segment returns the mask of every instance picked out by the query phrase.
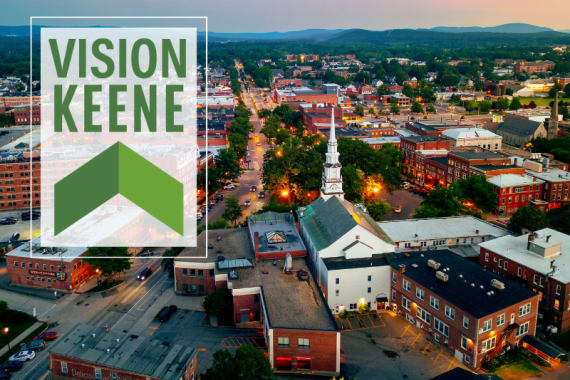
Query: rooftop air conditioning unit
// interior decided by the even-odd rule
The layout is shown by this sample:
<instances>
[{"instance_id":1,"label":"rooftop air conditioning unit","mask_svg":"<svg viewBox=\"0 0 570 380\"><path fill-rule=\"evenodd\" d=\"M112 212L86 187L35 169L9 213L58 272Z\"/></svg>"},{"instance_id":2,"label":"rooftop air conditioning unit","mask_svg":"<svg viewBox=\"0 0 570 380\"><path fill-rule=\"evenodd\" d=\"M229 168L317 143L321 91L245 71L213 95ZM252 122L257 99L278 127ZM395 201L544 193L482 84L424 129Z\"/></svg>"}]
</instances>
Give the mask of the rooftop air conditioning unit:
<instances>
[{"instance_id":1,"label":"rooftop air conditioning unit","mask_svg":"<svg viewBox=\"0 0 570 380\"><path fill-rule=\"evenodd\" d=\"M503 289L504 291L505 287L504 283L495 279L494 278L491 282L491 286L498 289L502 291Z\"/></svg>"},{"instance_id":2,"label":"rooftop air conditioning unit","mask_svg":"<svg viewBox=\"0 0 570 380\"><path fill-rule=\"evenodd\" d=\"M437 271L436 274L436 278L447 283L449 275L441 271Z\"/></svg>"},{"instance_id":3,"label":"rooftop air conditioning unit","mask_svg":"<svg viewBox=\"0 0 570 380\"><path fill-rule=\"evenodd\" d=\"M428 265L429 267L437 270L438 268L439 270L440 264L441 263L438 263L434 260L430 259L429 261L428 259Z\"/></svg>"}]
</instances>

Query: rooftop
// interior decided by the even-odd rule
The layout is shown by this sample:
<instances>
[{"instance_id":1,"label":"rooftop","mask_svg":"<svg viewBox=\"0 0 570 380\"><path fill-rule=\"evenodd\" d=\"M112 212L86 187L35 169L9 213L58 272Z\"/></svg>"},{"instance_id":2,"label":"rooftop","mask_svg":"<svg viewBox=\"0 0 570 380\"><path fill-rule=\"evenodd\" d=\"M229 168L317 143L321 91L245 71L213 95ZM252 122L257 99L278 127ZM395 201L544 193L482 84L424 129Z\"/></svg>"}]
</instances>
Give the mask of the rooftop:
<instances>
[{"instance_id":1,"label":"rooftop","mask_svg":"<svg viewBox=\"0 0 570 380\"><path fill-rule=\"evenodd\" d=\"M556 270L549 276L563 283L570 283L570 236L549 228L545 228L534 232L539 237L535 237L534 242L536 246L544 248L553 247L554 253L545 257L540 254L540 250L535 250L538 254L527 249L528 241L528 235L516 236L507 236L487 242L479 243L481 247L501 255L511 261L516 262L544 275L552 273L551 262L553 259ZM559 244L561 244L559 251L555 247Z\"/></svg>"},{"instance_id":2,"label":"rooftop","mask_svg":"<svg viewBox=\"0 0 570 380\"><path fill-rule=\"evenodd\" d=\"M273 328L287 328L335 331L339 330L330 312L329 307L322 295L308 267L304 258L292 259L292 273L288 274L283 272L285 260L278 260L274 266L272 260L258 262L256 270L259 272L264 300L264 304L267 311L269 325ZM264 275L263 271L268 271Z\"/></svg>"},{"instance_id":3,"label":"rooftop","mask_svg":"<svg viewBox=\"0 0 570 380\"><path fill-rule=\"evenodd\" d=\"M425 136L409 136L403 137L403 139L416 143L430 142L439 141L446 141L450 140L445 137L432 135L427 135Z\"/></svg>"},{"instance_id":4,"label":"rooftop","mask_svg":"<svg viewBox=\"0 0 570 380\"><path fill-rule=\"evenodd\" d=\"M521 166L515 165L473 165L472 168L484 172L496 170L519 169L521 169Z\"/></svg>"},{"instance_id":5,"label":"rooftop","mask_svg":"<svg viewBox=\"0 0 570 380\"><path fill-rule=\"evenodd\" d=\"M453 217L414 219L378 222L378 224L393 241L397 242L418 241L432 239L450 239L477 236L486 236L496 238L512 234L505 229L472 216L456 216Z\"/></svg>"},{"instance_id":6,"label":"rooftop","mask_svg":"<svg viewBox=\"0 0 570 380\"><path fill-rule=\"evenodd\" d=\"M101 327L88 325L80 323L64 336L57 340L55 344L49 348L49 352L109 367L131 372L145 376L167 380L178 380L185 374L190 362L197 353L196 349L188 346L155 340L125 333L120 333L112 330L104 331Z\"/></svg>"},{"instance_id":7,"label":"rooftop","mask_svg":"<svg viewBox=\"0 0 570 380\"><path fill-rule=\"evenodd\" d=\"M294 224L294 218L287 213L266 212L262 214L248 216L248 226L250 232L250 236L254 236L255 232L259 234L259 254L281 251L285 253L289 251L301 251L306 249ZM270 243L269 238L275 237L277 241L282 234L285 239L285 242L278 242ZM274 232L281 233L275 236Z\"/></svg>"},{"instance_id":8,"label":"rooftop","mask_svg":"<svg viewBox=\"0 0 570 380\"><path fill-rule=\"evenodd\" d=\"M324 258L323 261L328 270L338 270L370 267L385 266L389 264L384 254L373 254L371 258L367 258L347 259L344 257Z\"/></svg>"},{"instance_id":9,"label":"rooftop","mask_svg":"<svg viewBox=\"0 0 570 380\"><path fill-rule=\"evenodd\" d=\"M526 137L534 134L538 128L542 125L542 123L518 117L508 116L501 124L497 130L499 132L505 133L522 137Z\"/></svg>"},{"instance_id":10,"label":"rooftop","mask_svg":"<svg viewBox=\"0 0 570 380\"><path fill-rule=\"evenodd\" d=\"M448 159L447 156L442 156L438 157L429 157L429 160L440 164L444 166L447 166Z\"/></svg>"},{"instance_id":11,"label":"rooftop","mask_svg":"<svg viewBox=\"0 0 570 380\"><path fill-rule=\"evenodd\" d=\"M535 292L516 283L479 265L448 250L436 250L406 253L386 253L387 258L392 268L398 270L401 264L405 265L405 271L403 275L442 298L451 304L477 319L482 318L511 306L538 296ZM436 271L428 266L428 260L433 260L440 264L439 272L445 269L444 273L448 275L448 280L444 282L436 278ZM491 280L497 280L506 285L502 291L491 286Z\"/></svg>"},{"instance_id":12,"label":"rooftop","mask_svg":"<svg viewBox=\"0 0 570 380\"><path fill-rule=\"evenodd\" d=\"M489 151L484 151L480 152L476 151L454 151L449 154L468 160L478 160L499 159L503 159L505 158L493 152Z\"/></svg>"},{"instance_id":13,"label":"rooftop","mask_svg":"<svg viewBox=\"0 0 570 380\"><path fill-rule=\"evenodd\" d=\"M369 138L363 138L362 141L367 143L370 144L382 144L386 143L399 144L401 140L402 139L398 136L384 135L384 136Z\"/></svg>"},{"instance_id":14,"label":"rooftop","mask_svg":"<svg viewBox=\"0 0 570 380\"><path fill-rule=\"evenodd\" d=\"M570 173L566 171L559 169L550 167L548 171L538 172L528 169L526 170L527 174L531 175L545 181L550 182L559 182L570 181Z\"/></svg>"},{"instance_id":15,"label":"rooftop","mask_svg":"<svg viewBox=\"0 0 570 380\"><path fill-rule=\"evenodd\" d=\"M518 186L530 184L535 184L543 183L543 181L535 181L532 177L524 175L510 174L501 174L487 179L487 183L488 182L500 188L505 187Z\"/></svg>"},{"instance_id":16,"label":"rooftop","mask_svg":"<svg viewBox=\"0 0 570 380\"><path fill-rule=\"evenodd\" d=\"M490 131L484 129L476 128L455 128L451 129L445 130L441 133L445 136L455 140L460 139L483 138L500 138L500 136Z\"/></svg>"},{"instance_id":17,"label":"rooftop","mask_svg":"<svg viewBox=\"0 0 570 380\"><path fill-rule=\"evenodd\" d=\"M32 257L30 254L30 243L28 242L21 245L10 252L7 253L6 256L28 258L55 260L68 262L72 261L86 252L89 249L85 247L59 247L49 248L41 246L41 237L37 237L31 241L32 247Z\"/></svg>"}]
</instances>

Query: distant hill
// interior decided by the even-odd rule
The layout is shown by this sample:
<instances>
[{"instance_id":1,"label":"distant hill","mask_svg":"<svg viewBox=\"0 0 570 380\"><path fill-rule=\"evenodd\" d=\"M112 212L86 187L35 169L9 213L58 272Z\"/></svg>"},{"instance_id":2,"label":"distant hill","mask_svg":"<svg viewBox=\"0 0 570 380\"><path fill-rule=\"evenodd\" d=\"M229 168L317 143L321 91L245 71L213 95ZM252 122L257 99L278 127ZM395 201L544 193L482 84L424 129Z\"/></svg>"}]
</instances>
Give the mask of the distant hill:
<instances>
[{"instance_id":1,"label":"distant hill","mask_svg":"<svg viewBox=\"0 0 570 380\"><path fill-rule=\"evenodd\" d=\"M561 30L558 32L565 33L570 33L570 29L564 29L566 30Z\"/></svg>"},{"instance_id":2,"label":"distant hill","mask_svg":"<svg viewBox=\"0 0 570 380\"><path fill-rule=\"evenodd\" d=\"M225 33L209 32L207 37L213 37L217 39L236 40L259 40L257 39L290 40L300 39L307 40L325 40L331 38L331 37L344 31L343 29L330 30L324 29L308 29L299 31L279 32L255 33ZM205 32L200 32L197 34L201 37L205 36Z\"/></svg>"},{"instance_id":3,"label":"distant hill","mask_svg":"<svg viewBox=\"0 0 570 380\"><path fill-rule=\"evenodd\" d=\"M521 33L531 33L550 32L555 31L550 28L521 23L511 23L492 27L480 27L476 26L468 27L435 27L428 30L439 32L454 33L512 33L518 34Z\"/></svg>"}]
</instances>

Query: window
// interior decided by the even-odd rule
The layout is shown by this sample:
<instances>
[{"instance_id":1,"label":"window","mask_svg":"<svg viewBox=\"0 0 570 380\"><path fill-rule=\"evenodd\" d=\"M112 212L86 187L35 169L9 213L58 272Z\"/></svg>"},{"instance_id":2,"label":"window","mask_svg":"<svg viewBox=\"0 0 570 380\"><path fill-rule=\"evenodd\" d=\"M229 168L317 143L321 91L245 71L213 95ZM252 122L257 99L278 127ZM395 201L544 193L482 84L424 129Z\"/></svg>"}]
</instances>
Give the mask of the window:
<instances>
[{"instance_id":1,"label":"window","mask_svg":"<svg viewBox=\"0 0 570 380\"><path fill-rule=\"evenodd\" d=\"M465 350L467 350L468 339L466 337L462 336L461 343L461 347Z\"/></svg>"},{"instance_id":2,"label":"window","mask_svg":"<svg viewBox=\"0 0 570 380\"><path fill-rule=\"evenodd\" d=\"M191 292L195 293L196 291L196 285L191 285L190 289L191 291Z\"/></svg>"},{"instance_id":3,"label":"window","mask_svg":"<svg viewBox=\"0 0 570 380\"><path fill-rule=\"evenodd\" d=\"M410 311L411 307L411 301L404 297L402 297L402 305L406 310Z\"/></svg>"},{"instance_id":4,"label":"window","mask_svg":"<svg viewBox=\"0 0 570 380\"><path fill-rule=\"evenodd\" d=\"M463 319L463 327L466 329L468 329L469 325L469 321L468 317L464 316Z\"/></svg>"},{"instance_id":5,"label":"window","mask_svg":"<svg viewBox=\"0 0 570 380\"><path fill-rule=\"evenodd\" d=\"M523 323L525 324L520 325L517 331L517 337L522 335L528 333L529 327L529 322Z\"/></svg>"},{"instance_id":6,"label":"window","mask_svg":"<svg viewBox=\"0 0 570 380\"><path fill-rule=\"evenodd\" d=\"M187 268L183 268L182 271L182 276L186 276L188 275L188 271Z\"/></svg>"},{"instance_id":7,"label":"window","mask_svg":"<svg viewBox=\"0 0 570 380\"><path fill-rule=\"evenodd\" d=\"M95 368L95 379L102 379L102 376L101 369L97 368Z\"/></svg>"},{"instance_id":8,"label":"window","mask_svg":"<svg viewBox=\"0 0 570 380\"><path fill-rule=\"evenodd\" d=\"M519 308L519 317L526 315L530 313L531 305L529 302L528 304L524 305Z\"/></svg>"},{"instance_id":9,"label":"window","mask_svg":"<svg viewBox=\"0 0 570 380\"><path fill-rule=\"evenodd\" d=\"M367 293L371 293L371 287L368 287L367 289Z\"/></svg>"},{"instance_id":10,"label":"window","mask_svg":"<svg viewBox=\"0 0 570 380\"><path fill-rule=\"evenodd\" d=\"M483 326L483 332L486 332L491 330L492 326L492 317L491 319L484 321Z\"/></svg>"},{"instance_id":11,"label":"window","mask_svg":"<svg viewBox=\"0 0 570 380\"><path fill-rule=\"evenodd\" d=\"M397 283L397 273L393 272L392 275L392 279L393 283Z\"/></svg>"},{"instance_id":12,"label":"window","mask_svg":"<svg viewBox=\"0 0 570 380\"><path fill-rule=\"evenodd\" d=\"M392 290L392 300L395 301L396 301L396 291L394 290Z\"/></svg>"},{"instance_id":13,"label":"window","mask_svg":"<svg viewBox=\"0 0 570 380\"><path fill-rule=\"evenodd\" d=\"M499 259L499 265L498 265L500 269L502 266L503 260L501 259Z\"/></svg>"},{"instance_id":14,"label":"window","mask_svg":"<svg viewBox=\"0 0 570 380\"><path fill-rule=\"evenodd\" d=\"M504 314L497 316L497 323L496 325L497 327L503 325L505 322L505 314Z\"/></svg>"},{"instance_id":15,"label":"window","mask_svg":"<svg viewBox=\"0 0 570 380\"><path fill-rule=\"evenodd\" d=\"M494 337L492 338L482 342L482 352L486 352L494 348L495 348L496 338L497 337Z\"/></svg>"},{"instance_id":16,"label":"window","mask_svg":"<svg viewBox=\"0 0 570 380\"><path fill-rule=\"evenodd\" d=\"M338 288L335 292L335 295L338 296L339 296L339 292Z\"/></svg>"},{"instance_id":17,"label":"window","mask_svg":"<svg viewBox=\"0 0 570 380\"><path fill-rule=\"evenodd\" d=\"M281 348L289 348L289 338L287 337L278 337L278 347Z\"/></svg>"},{"instance_id":18,"label":"window","mask_svg":"<svg viewBox=\"0 0 570 380\"><path fill-rule=\"evenodd\" d=\"M554 307L557 311L559 308L560 303L558 299L555 299Z\"/></svg>"},{"instance_id":19,"label":"window","mask_svg":"<svg viewBox=\"0 0 570 380\"><path fill-rule=\"evenodd\" d=\"M214 269L210 269L209 272L209 277L213 277L215 276L215 272Z\"/></svg>"},{"instance_id":20,"label":"window","mask_svg":"<svg viewBox=\"0 0 570 380\"><path fill-rule=\"evenodd\" d=\"M54 266L52 265L50 265L50 271L54 272L52 271L54 271Z\"/></svg>"},{"instance_id":21,"label":"window","mask_svg":"<svg viewBox=\"0 0 570 380\"><path fill-rule=\"evenodd\" d=\"M556 295L560 295L561 291L561 285L557 285L556 288Z\"/></svg>"},{"instance_id":22,"label":"window","mask_svg":"<svg viewBox=\"0 0 570 380\"><path fill-rule=\"evenodd\" d=\"M40 268L39 263L36 263L35 266L36 270L39 270Z\"/></svg>"},{"instance_id":23,"label":"window","mask_svg":"<svg viewBox=\"0 0 570 380\"><path fill-rule=\"evenodd\" d=\"M203 277L203 270L200 270L199 268L198 273L198 277Z\"/></svg>"},{"instance_id":24,"label":"window","mask_svg":"<svg viewBox=\"0 0 570 380\"><path fill-rule=\"evenodd\" d=\"M260 295L258 294L254 294L254 304L259 304L260 302Z\"/></svg>"},{"instance_id":25,"label":"window","mask_svg":"<svg viewBox=\"0 0 570 380\"><path fill-rule=\"evenodd\" d=\"M455 319L455 310L452 308L446 305L445 310L445 315L449 318L453 320Z\"/></svg>"},{"instance_id":26,"label":"window","mask_svg":"<svg viewBox=\"0 0 570 380\"><path fill-rule=\"evenodd\" d=\"M61 272L61 266L58 266L58 272Z\"/></svg>"},{"instance_id":27,"label":"window","mask_svg":"<svg viewBox=\"0 0 570 380\"><path fill-rule=\"evenodd\" d=\"M423 301L424 299L425 294L424 290L420 289L421 288L416 287L416 297Z\"/></svg>"},{"instance_id":28,"label":"window","mask_svg":"<svg viewBox=\"0 0 570 380\"><path fill-rule=\"evenodd\" d=\"M489 260L489 254L487 251L485 254L485 261L488 262Z\"/></svg>"},{"instance_id":29,"label":"window","mask_svg":"<svg viewBox=\"0 0 570 380\"><path fill-rule=\"evenodd\" d=\"M438 299L433 297L434 296L430 296L430 306L437 310L439 310L439 301Z\"/></svg>"},{"instance_id":30,"label":"window","mask_svg":"<svg viewBox=\"0 0 570 380\"><path fill-rule=\"evenodd\" d=\"M503 269L506 270L508 269L508 262L506 261L505 260Z\"/></svg>"},{"instance_id":31,"label":"window","mask_svg":"<svg viewBox=\"0 0 570 380\"><path fill-rule=\"evenodd\" d=\"M537 284L538 280L538 276L535 274L533 278L533 283L536 284Z\"/></svg>"},{"instance_id":32,"label":"window","mask_svg":"<svg viewBox=\"0 0 570 380\"><path fill-rule=\"evenodd\" d=\"M411 286L409 281L405 279L403 279L403 286L404 290L408 291L409 293L411 290Z\"/></svg>"},{"instance_id":33,"label":"window","mask_svg":"<svg viewBox=\"0 0 570 380\"><path fill-rule=\"evenodd\" d=\"M518 267L517 274L518 277L521 277L522 273L522 268L520 267Z\"/></svg>"},{"instance_id":34,"label":"window","mask_svg":"<svg viewBox=\"0 0 570 380\"><path fill-rule=\"evenodd\" d=\"M349 307L350 310L355 310L357 309L357 305L355 302L354 304L350 304Z\"/></svg>"},{"instance_id":35,"label":"window","mask_svg":"<svg viewBox=\"0 0 570 380\"><path fill-rule=\"evenodd\" d=\"M545 278L541 277L539 279L539 286L543 287L544 283L544 279Z\"/></svg>"},{"instance_id":36,"label":"window","mask_svg":"<svg viewBox=\"0 0 570 380\"><path fill-rule=\"evenodd\" d=\"M299 338L298 341L298 348L301 349L310 349L310 340L306 338Z\"/></svg>"},{"instance_id":37,"label":"window","mask_svg":"<svg viewBox=\"0 0 570 380\"><path fill-rule=\"evenodd\" d=\"M371 281L371 277L369 274L368 279L369 283Z\"/></svg>"},{"instance_id":38,"label":"window","mask_svg":"<svg viewBox=\"0 0 570 380\"><path fill-rule=\"evenodd\" d=\"M447 325L437 318L434 318L434 326L435 330L447 337L449 336L449 326Z\"/></svg>"},{"instance_id":39,"label":"window","mask_svg":"<svg viewBox=\"0 0 570 380\"><path fill-rule=\"evenodd\" d=\"M63 362L61 362L61 368L62 374L67 374L68 372L68 370L67 363Z\"/></svg>"},{"instance_id":40,"label":"window","mask_svg":"<svg viewBox=\"0 0 570 380\"><path fill-rule=\"evenodd\" d=\"M469 364L470 362L470 357L466 355L464 357L465 362Z\"/></svg>"},{"instance_id":41,"label":"window","mask_svg":"<svg viewBox=\"0 0 570 380\"><path fill-rule=\"evenodd\" d=\"M419 318L429 324L430 324L431 320L431 314L419 307L417 307L417 311L416 313L418 318Z\"/></svg>"},{"instance_id":42,"label":"window","mask_svg":"<svg viewBox=\"0 0 570 380\"><path fill-rule=\"evenodd\" d=\"M18 267L18 263L16 260L14 263L14 267L18 268L16 267ZM25 265L22 266L25 267Z\"/></svg>"},{"instance_id":43,"label":"window","mask_svg":"<svg viewBox=\"0 0 570 380\"><path fill-rule=\"evenodd\" d=\"M196 275L196 270L194 269L190 269L190 276L195 277Z\"/></svg>"},{"instance_id":44,"label":"window","mask_svg":"<svg viewBox=\"0 0 570 380\"><path fill-rule=\"evenodd\" d=\"M188 284L183 284L183 291L188 291L189 287L188 288Z\"/></svg>"},{"instance_id":45,"label":"window","mask_svg":"<svg viewBox=\"0 0 570 380\"><path fill-rule=\"evenodd\" d=\"M112 372L112 378L115 379L117 378L117 376L116 372Z\"/></svg>"},{"instance_id":46,"label":"window","mask_svg":"<svg viewBox=\"0 0 570 380\"><path fill-rule=\"evenodd\" d=\"M336 278L336 279L335 283L338 284L339 284L339 278Z\"/></svg>"},{"instance_id":47,"label":"window","mask_svg":"<svg viewBox=\"0 0 570 380\"><path fill-rule=\"evenodd\" d=\"M199 293L203 293L204 291L204 285L199 285L198 288Z\"/></svg>"}]
</instances>

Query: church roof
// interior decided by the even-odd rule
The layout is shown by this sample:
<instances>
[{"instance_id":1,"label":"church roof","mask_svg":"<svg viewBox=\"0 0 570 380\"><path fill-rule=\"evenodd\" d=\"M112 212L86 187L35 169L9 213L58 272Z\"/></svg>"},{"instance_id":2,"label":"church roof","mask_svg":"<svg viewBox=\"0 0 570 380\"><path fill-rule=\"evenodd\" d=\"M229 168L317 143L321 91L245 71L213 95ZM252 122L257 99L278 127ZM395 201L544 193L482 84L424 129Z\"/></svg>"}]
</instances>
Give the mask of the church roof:
<instances>
[{"instance_id":1,"label":"church roof","mask_svg":"<svg viewBox=\"0 0 570 380\"><path fill-rule=\"evenodd\" d=\"M333 196L326 201L321 197L317 198L311 205L307 206L306 210L298 211L300 221L308 232L313 243L318 250L323 250L345 235L357 225L361 226L381 239L391 244L395 244L388 236L369 215L358 208L348 201L339 199L339 197Z\"/></svg>"},{"instance_id":2,"label":"church roof","mask_svg":"<svg viewBox=\"0 0 570 380\"><path fill-rule=\"evenodd\" d=\"M542 123L535 121L509 116L504 121L499 127L497 131L503 133L522 137L526 137L534 134L537 130L542 124Z\"/></svg>"}]
</instances>

